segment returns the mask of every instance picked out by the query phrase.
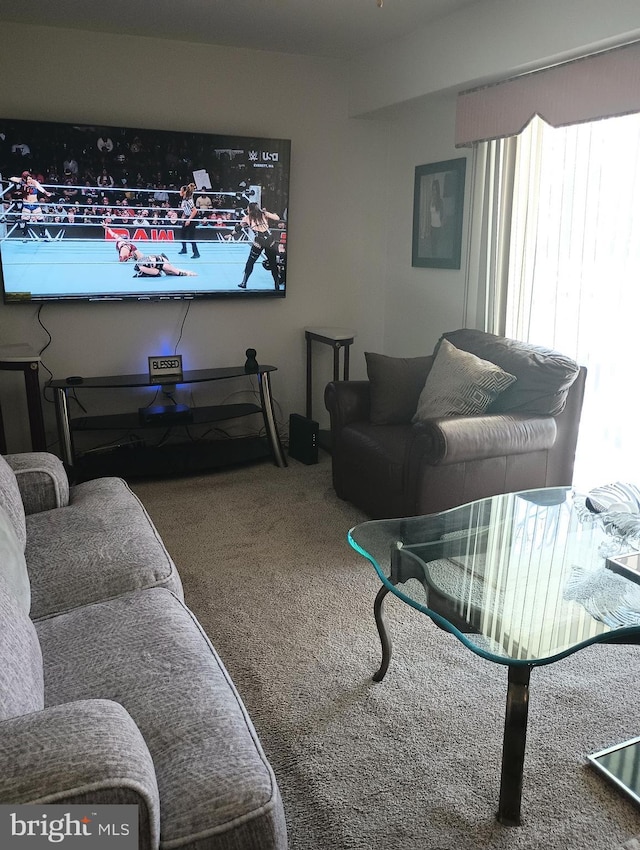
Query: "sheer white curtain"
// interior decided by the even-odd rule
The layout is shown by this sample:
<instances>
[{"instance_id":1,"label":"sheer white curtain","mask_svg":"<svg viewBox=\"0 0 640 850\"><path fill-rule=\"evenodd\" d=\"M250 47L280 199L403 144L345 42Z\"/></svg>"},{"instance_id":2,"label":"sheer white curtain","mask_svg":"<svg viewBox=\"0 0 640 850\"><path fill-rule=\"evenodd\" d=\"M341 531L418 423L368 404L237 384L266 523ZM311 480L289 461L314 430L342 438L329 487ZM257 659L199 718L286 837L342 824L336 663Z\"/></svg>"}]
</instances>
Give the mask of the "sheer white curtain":
<instances>
[{"instance_id":1,"label":"sheer white curtain","mask_svg":"<svg viewBox=\"0 0 640 850\"><path fill-rule=\"evenodd\" d=\"M517 139L509 235L507 288L503 330L505 335L556 348L589 368L576 462L574 485L581 490L617 480L640 482L639 415L638 385L640 354L640 114L555 129L536 117Z\"/></svg>"},{"instance_id":2,"label":"sheer white curtain","mask_svg":"<svg viewBox=\"0 0 640 850\"><path fill-rule=\"evenodd\" d=\"M517 137L510 137L481 143L474 146L470 179L473 186L471 223L467 261L467 281L465 323L466 327L479 327L492 333L504 333L513 194Z\"/></svg>"}]
</instances>

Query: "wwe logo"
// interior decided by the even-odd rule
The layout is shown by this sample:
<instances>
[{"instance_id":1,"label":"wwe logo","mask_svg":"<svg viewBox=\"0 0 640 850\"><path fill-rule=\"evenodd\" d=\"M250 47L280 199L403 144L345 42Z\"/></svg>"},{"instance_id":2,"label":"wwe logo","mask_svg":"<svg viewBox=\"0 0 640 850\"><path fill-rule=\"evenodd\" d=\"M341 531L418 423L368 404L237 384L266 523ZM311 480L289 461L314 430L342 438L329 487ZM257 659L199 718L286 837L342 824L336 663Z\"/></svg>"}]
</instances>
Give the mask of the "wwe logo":
<instances>
[{"instance_id":1,"label":"wwe logo","mask_svg":"<svg viewBox=\"0 0 640 850\"><path fill-rule=\"evenodd\" d=\"M259 157L259 153L256 151L249 151L248 153L249 161L257 161Z\"/></svg>"}]
</instances>

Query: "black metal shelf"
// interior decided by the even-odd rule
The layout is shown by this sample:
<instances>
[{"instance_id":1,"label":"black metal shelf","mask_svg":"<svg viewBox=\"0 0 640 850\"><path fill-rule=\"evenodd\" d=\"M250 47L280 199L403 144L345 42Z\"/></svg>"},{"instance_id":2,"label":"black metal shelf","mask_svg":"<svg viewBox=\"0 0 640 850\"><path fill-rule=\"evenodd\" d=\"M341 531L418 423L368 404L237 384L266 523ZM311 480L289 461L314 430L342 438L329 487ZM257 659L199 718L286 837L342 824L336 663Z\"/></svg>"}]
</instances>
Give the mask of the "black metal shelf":
<instances>
[{"instance_id":1,"label":"black metal shelf","mask_svg":"<svg viewBox=\"0 0 640 850\"><path fill-rule=\"evenodd\" d=\"M73 477L76 482L106 475L118 475L128 480L138 478L192 474L218 468L241 465L269 458L272 454L267 437L244 437L231 439L205 440L153 446L134 444L80 454L73 469Z\"/></svg>"},{"instance_id":2,"label":"black metal shelf","mask_svg":"<svg viewBox=\"0 0 640 850\"><path fill-rule=\"evenodd\" d=\"M180 385L225 380L232 378L249 377L253 375L263 375L277 370L273 365L260 365L255 373L247 370L242 366L185 371L181 377L173 376L167 376L161 380L151 380L148 374L137 374L85 377L71 383L66 379L51 379L47 385L55 389L69 390L144 387L164 385L176 386Z\"/></svg>"},{"instance_id":3,"label":"black metal shelf","mask_svg":"<svg viewBox=\"0 0 640 850\"><path fill-rule=\"evenodd\" d=\"M71 419L70 426L72 431L119 430L158 428L166 428L170 426L189 425L202 425L262 413L261 406L250 403L207 406L191 408L188 417L172 419L168 417L159 416L156 420L143 421L138 412L131 412L80 417Z\"/></svg>"}]
</instances>

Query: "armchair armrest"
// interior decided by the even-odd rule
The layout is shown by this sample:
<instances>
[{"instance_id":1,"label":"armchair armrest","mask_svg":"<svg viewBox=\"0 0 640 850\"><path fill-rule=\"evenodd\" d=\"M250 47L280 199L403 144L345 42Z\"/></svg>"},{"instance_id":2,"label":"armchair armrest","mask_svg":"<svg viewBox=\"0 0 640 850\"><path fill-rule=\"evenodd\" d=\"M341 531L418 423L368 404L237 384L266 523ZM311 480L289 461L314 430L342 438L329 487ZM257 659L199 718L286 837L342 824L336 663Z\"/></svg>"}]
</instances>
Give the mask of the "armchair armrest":
<instances>
[{"instance_id":1,"label":"armchair armrest","mask_svg":"<svg viewBox=\"0 0 640 850\"><path fill-rule=\"evenodd\" d=\"M549 449L554 445L557 434L556 420L551 416L543 416L495 414L469 417L449 417L414 424L415 438L412 444L411 454L418 453L423 461L431 465L445 465L488 458L514 455Z\"/></svg>"},{"instance_id":2,"label":"armchair armrest","mask_svg":"<svg viewBox=\"0 0 640 850\"><path fill-rule=\"evenodd\" d=\"M25 452L25 453L5 455L5 459L15 473L26 515L69 505L69 484L68 477L61 460L50 452Z\"/></svg>"},{"instance_id":3,"label":"armchair armrest","mask_svg":"<svg viewBox=\"0 0 640 850\"><path fill-rule=\"evenodd\" d=\"M130 716L120 704L107 700L84 700L51 707L41 711L15 717L0 722L0 802L14 804L136 804L139 808L140 849L157 848L159 840L159 797L155 773L151 756L139 730Z\"/></svg>"},{"instance_id":4,"label":"armchair armrest","mask_svg":"<svg viewBox=\"0 0 640 850\"><path fill-rule=\"evenodd\" d=\"M324 395L325 405L330 415L331 429L334 434L351 422L358 421L368 421L370 417L370 381L362 381L349 381L331 382L327 384Z\"/></svg>"}]
</instances>

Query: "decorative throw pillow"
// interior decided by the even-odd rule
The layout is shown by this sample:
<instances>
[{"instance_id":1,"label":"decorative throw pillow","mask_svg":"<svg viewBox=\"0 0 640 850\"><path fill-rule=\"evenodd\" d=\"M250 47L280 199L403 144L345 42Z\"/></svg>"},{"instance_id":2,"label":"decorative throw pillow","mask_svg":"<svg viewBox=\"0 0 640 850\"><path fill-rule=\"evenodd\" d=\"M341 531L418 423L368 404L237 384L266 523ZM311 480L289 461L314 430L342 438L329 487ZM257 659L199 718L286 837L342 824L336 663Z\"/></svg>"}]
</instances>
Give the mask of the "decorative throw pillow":
<instances>
[{"instance_id":1,"label":"decorative throw pillow","mask_svg":"<svg viewBox=\"0 0 640 850\"><path fill-rule=\"evenodd\" d=\"M640 514L640 488L633 484L622 482L617 482L600 486L589 491L586 498L586 508L595 513L612 512Z\"/></svg>"},{"instance_id":2,"label":"decorative throw pillow","mask_svg":"<svg viewBox=\"0 0 640 850\"><path fill-rule=\"evenodd\" d=\"M514 382L516 378L491 362L483 360L468 352L458 349L446 339L442 339L432 367L420 396L417 409L412 421L416 422L434 418L455 415L476 415L484 413L497 396Z\"/></svg>"},{"instance_id":3,"label":"decorative throw pillow","mask_svg":"<svg viewBox=\"0 0 640 850\"><path fill-rule=\"evenodd\" d=\"M490 408L490 412L532 413L539 415L557 415L564 409L569 390L579 374L579 365L572 359L552 349L499 336L472 329L459 329L442 335L458 348L472 353L499 366L517 378L516 382L502 394Z\"/></svg>"},{"instance_id":4,"label":"decorative throw pillow","mask_svg":"<svg viewBox=\"0 0 640 850\"><path fill-rule=\"evenodd\" d=\"M365 356L370 384L370 422L380 425L408 424L416 410L418 400L426 379L433 358L429 356L410 358L393 357L369 352L365 352Z\"/></svg>"}]
</instances>

